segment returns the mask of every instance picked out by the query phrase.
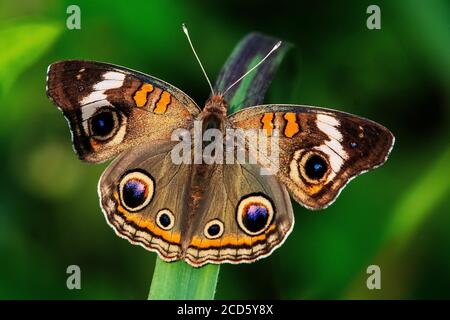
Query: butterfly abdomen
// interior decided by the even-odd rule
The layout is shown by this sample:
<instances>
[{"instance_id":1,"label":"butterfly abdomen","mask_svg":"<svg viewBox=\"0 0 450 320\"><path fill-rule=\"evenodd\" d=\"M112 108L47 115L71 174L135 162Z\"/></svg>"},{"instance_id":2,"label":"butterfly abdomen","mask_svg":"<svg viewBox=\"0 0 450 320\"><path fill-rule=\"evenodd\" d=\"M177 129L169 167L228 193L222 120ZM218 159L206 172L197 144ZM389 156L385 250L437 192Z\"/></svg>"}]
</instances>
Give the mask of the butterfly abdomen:
<instances>
[{"instance_id":1,"label":"butterfly abdomen","mask_svg":"<svg viewBox=\"0 0 450 320\"><path fill-rule=\"evenodd\" d=\"M186 229L192 229L193 222L197 220L196 215L203 207L205 202L208 198L208 188L209 182L214 171L215 166L206 164L199 164L192 167L190 184L188 189L187 210L187 220L185 221ZM184 253L190 242L190 236L184 238L182 244L182 249Z\"/></svg>"}]
</instances>

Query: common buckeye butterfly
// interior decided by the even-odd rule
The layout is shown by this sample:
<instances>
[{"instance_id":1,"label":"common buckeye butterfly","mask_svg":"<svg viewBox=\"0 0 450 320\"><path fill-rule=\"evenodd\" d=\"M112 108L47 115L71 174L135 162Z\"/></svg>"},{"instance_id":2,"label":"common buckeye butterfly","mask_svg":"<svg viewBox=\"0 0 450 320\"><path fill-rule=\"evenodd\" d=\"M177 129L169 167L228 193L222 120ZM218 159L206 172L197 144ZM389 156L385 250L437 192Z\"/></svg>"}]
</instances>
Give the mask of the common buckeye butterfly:
<instances>
[{"instance_id":1,"label":"common buckeye butterfly","mask_svg":"<svg viewBox=\"0 0 450 320\"><path fill-rule=\"evenodd\" d=\"M294 218L289 194L300 204L311 209L325 208L332 203L346 184L355 176L381 165L386 161L394 142L394 137L388 129L372 121L346 113L315 107L295 105L257 105L227 116L228 105L223 94L213 93L202 109L187 95L170 84L151 76L114 65L92 61L68 60L49 65L47 80L47 95L61 110L69 123L75 151L83 161L98 163L116 157L102 175L98 187L101 206L107 221L119 236L158 254L165 261L183 260L196 267L209 263L234 263L251 262L269 255L281 245L293 228ZM274 175L260 175L260 163L188 163L174 164L170 153L178 142L171 139L173 131L182 128L192 132L196 120L200 122L202 132L212 128L224 133L229 129L261 129L267 137L267 145L276 137L279 149L278 169ZM242 148L249 149L252 145L244 144Z\"/></svg>"}]
</instances>

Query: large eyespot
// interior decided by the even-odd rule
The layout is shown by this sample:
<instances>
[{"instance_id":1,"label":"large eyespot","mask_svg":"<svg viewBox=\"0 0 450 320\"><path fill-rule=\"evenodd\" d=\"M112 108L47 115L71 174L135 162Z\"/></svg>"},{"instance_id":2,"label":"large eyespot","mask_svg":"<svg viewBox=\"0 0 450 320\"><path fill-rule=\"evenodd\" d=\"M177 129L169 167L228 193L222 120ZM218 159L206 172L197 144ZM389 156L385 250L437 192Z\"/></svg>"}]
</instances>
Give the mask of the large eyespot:
<instances>
[{"instance_id":1,"label":"large eyespot","mask_svg":"<svg viewBox=\"0 0 450 320\"><path fill-rule=\"evenodd\" d=\"M215 219L210 221L205 225L204 231L204 235L209 239L215 239L223 235L224 230L224 226L223 222L218 219Z\"/></svg>"},{"instance_id":2,"label":"large eyespot","mask_svg":"<svg viewBox=\"0 0 450 320\"><path fill-rule=\"evenodd\" d=\"M120 199L122 206L126 209L131 212L135 212L141 210L148 205L153 197L155 184L153 178L148 174L142 171L134 171L128 173L123 176L120 182L119 187L119 191Z\"/></svg>"},{"instance_id":3,"label":"large eyespot","mask_svg":"<svg viewBox=\"0 0 450 320\"><path fill-rule=\"evenodd\" d=\"M175 218L171 211L167 209L162 209L157 213L156 218L156 222L159 227L164 230L169 230L173 228L175 222Z\"/></svg>"},{"instance_id":4,"label":"large eyespot","mask_svg":"<svg viewBox=\"0 0 450 320\"><path fill-rule=\"evenodd\" d=\"M263 233L269 226L274 218L275 210L271 200L266 196L262 194L253 194L242 198L238 205L236 212L238 224L243 231L250 235L257 235Z\"/></svg>"},{"instance_id":5,"label":"large eyespot","mask_svg":"<svg viewBox=\"0 0 450 320\"><path fill-rule=\"evenodd\" d=\"M325 156L318 152L308 152L303 155L299 164L301 174L307 182L312 183L317 183L321 182L325 180L330 170L327 159Z\"/></svg>"},{"instance_id":6,"label":"large eyespot","mask_svg":"<svg viewBox=\"0 0 450 320\"><path fill-rule=\"evenodd\" d=\"M103 141L109 139L114 136L117 132L119 128L119 114L113 109L108 107L104 107L98 109L95 113L89 120L89 124L90 132L91 136L98 140Z\"/></svg>"}]
</instances>

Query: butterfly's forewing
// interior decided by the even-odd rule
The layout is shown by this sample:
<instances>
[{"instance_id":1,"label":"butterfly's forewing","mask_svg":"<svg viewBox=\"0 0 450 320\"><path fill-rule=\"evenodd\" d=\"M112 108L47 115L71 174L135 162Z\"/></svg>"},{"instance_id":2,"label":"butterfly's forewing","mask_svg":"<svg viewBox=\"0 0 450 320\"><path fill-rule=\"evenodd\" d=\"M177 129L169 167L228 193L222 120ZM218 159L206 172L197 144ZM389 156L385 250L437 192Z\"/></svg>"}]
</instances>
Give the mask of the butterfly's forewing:
<instances>
[{"instance_id":1,"label":"butterfly's forewing","mask_svg":"<svg viewBox=\"0 0 450 320\"><path fill-rule=\"evenodd\" d=\"M200 113L198 106L185 94L178 89L156 78L121 67L104 63L75 60L68 60L55 63L49 66L47 77L47 95L63 112L69 123L72 134L74 148L81 159L91 162L98 162L106 160L118 154L129 147L155 140L170 140L170 135L175 128L185 128L191 125L194 117Z\"/></svg>"},{"instance_id":2,"label":"butterfly's forewing","mask_svg":"<svg viewBox=\"0 0 450 320\"><path fill-rule=\"evenodd\" d=\"M349 180L360 174L383 164L386 160L394 143L394 137L388 129L372 121L356 116L341 112L314 107L291 105L266 105L249 108L231 115L229 119L231 126L244 129L264 129L267 136L272 136L274 128L278 130L279 148L279 161L276 175L299 203L309 208L316 209L324 208L332 203Z\"/></svg>"}]
</instances>

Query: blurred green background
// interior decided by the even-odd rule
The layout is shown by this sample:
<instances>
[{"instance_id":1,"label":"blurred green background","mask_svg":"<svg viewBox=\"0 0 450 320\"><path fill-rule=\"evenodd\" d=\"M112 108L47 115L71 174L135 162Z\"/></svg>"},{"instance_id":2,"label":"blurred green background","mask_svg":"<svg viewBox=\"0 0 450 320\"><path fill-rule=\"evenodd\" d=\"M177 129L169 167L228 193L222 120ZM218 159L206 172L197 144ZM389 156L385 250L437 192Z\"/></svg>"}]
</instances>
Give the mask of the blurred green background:
<instances>
[{"instance_id":1,"label":"blurred green background","mask_svg":"<svg viewBox=\"0 0 450 320\"><path fill-rule=\"evenodd\" d=\"M45 75L48 64L63 59L88 59L114 63L154 75L183 89L201 105L208 96L208 87L181 31L180 24L186 21L197 50L213 79L238 41L250 31L259 31L293 43L296 47L286 58L269 91L266 102L307 104L328 107L361 115L386 125L396 135L396 144L389 160L384 166L351 182L334 205L324 211L311 212L295 204L296 225L287 242L269 258L250 265L225 265L221 268L216 298L284 298L289 299L406 298L450 298L450 217L449 213L450 161L449 127L450 113L450 6L448 1L350 1L326 3L279 1L263 4L259 1L227 1L219 5L209 1L104 1L1 1L0 6L0 173L0 298L123 299L143 299L147 296L156 255L118 238L106 223L99 207L96 190L97 180L107 164L91 165L80 162L72 151L69 131L62 115L45 96ZM82 274L82 290L66 289L66 267L72 264L80 265ZM382 274L382 289L370 291L366 288L367 266L380 265ZM371 4L380 5L382 30L366 29L366 8ZM66 9L72 3L81 7L81 30L68 30Z\"/></svg>"}]
</instances>

